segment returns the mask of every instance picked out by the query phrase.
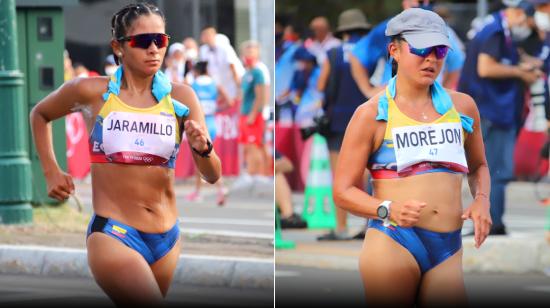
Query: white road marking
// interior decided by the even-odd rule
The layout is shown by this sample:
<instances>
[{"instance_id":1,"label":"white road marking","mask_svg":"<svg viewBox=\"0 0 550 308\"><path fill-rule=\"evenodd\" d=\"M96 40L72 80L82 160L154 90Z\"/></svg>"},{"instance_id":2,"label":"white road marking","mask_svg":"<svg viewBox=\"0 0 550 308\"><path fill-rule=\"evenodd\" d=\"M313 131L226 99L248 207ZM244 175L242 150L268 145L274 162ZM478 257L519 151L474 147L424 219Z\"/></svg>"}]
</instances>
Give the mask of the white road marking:
<instances>
[{"instance_id":1,"label":"white road marking","mask_svg":"<svg viewBox=\"0 0 550 308\"><path fill-rule=\"evenodd\" d=\"M226 199L226 204L221 207L215 204L213 199L211 203L203 202L199 203L186 201L185 203L178 202L178 205L185 207L193 206L200 207L216 208L232 210L231 209L243 210L247 210L266 211L273 212L273 206L271 203L261 202L257 204L239 204L238 201L233 201L229 199Z\"/></svg>"},{"instance_id":2,"label":"white road marking","mask_svg":"<svg viewBox=\"0 0 550 308\"><path fill-rule=\"evenodd\" d=\"M273 239L273 233L244 232L238 231L220 230L202 229L194 228L180 228L182 233L193 234L202 234L235 237L254 238L261 239Z\"/></svg>"},{"instance_id":3,"label":"white road marking","mask_svg":"<svg viewBox=\"0 0 550 308\"><path fill-rule=\"evenodd\" d=\"M274 226L274 220L262 220L242 219L220 218L193 217L178 217L183 225L190 223L195 224L207 224L228 225L232 225L253 226Z\"/></svg>"}]
</instances>

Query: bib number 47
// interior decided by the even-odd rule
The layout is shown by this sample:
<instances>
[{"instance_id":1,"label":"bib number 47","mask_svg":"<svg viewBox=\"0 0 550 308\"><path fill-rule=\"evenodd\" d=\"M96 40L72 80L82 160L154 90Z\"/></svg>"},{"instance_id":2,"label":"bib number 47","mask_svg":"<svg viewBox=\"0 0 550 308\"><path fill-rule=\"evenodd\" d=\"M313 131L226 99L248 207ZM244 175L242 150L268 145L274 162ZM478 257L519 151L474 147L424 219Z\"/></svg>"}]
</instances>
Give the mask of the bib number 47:
<instances>
[{"instance_id":1,"label":"bib number 47","mask_svg":"<svg viewBox=\"0 0 550 308\"><path fill-rule=\"evenodd\" d=\"M433 156L436 156L437 154L437 150L439 149L435 148L431 148L429 151L429 154Z\"/></svg>"}]
</instances>

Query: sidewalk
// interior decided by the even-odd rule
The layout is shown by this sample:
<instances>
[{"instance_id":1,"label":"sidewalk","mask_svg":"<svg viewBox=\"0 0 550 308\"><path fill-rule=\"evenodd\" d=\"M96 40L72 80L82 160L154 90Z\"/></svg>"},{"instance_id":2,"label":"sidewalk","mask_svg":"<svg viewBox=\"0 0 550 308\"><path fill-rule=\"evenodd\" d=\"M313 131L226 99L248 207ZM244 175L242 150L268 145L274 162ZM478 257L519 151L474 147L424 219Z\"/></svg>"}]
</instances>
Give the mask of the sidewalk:
<instances>
[{"instance_id":1,"label":"sidewalk","mask_svg":"<svg viewBox=\"0 0 550 308\"><path fill-rule=\"evenodd\" d=\"M183 247L174 278L174 283L199 286L214 287L272 289L274 268L273 257L273 195L272 185L257 186L251 190L230 191L225 206L219 207L215 204L216 188L208 185L203 185L203 200L199 202L187 202L184 196L192 190L192 181L176 182L177 205L180 215L180 229L182 233ZM0 273L56 276L91 277L87 262L85 247L85 231L44 233L32 227L0 226L0 251ZM77 193L83 205L83 212L88 215L92 214L91 189L90 183L83 182L75 183ZM229 178L225 184L230 188L233 181Z\"/></svg>"},{"instance_id":2,"label":"sidewalk","mask_svg":"<svg viewBox=\"0 0 550 308\"><path fill-rule=\"evenodd\" d=\"M544 240L545 209L538 204L534 194L534 189L531 183L515 182L508 186L507 194L508 202L504 219L508 232L508 236L489 236L480 249L474 247L473 237L463 237L464 254L463 259L464 271L472 273L487 272L516 273L539 272L550 268L550 245ZM362 240L339 241L335 242L317 241L315 238L328 230L285 229L282 233L283 239L296 242L296 250L276 250L276 264L358 271L358 257L363 244ZM349 214L348 219L350 234L356 234L364 225L366 221ZM463 199L466 206L472 200L466 185L463 189ZM293 194L293 201L295 205L303 205L303 194ZM471 220L464 224L463 233L469 232L472 228ZM297 212L301 212L301 206L297 207Z\"/></svg>"}]
</instances>

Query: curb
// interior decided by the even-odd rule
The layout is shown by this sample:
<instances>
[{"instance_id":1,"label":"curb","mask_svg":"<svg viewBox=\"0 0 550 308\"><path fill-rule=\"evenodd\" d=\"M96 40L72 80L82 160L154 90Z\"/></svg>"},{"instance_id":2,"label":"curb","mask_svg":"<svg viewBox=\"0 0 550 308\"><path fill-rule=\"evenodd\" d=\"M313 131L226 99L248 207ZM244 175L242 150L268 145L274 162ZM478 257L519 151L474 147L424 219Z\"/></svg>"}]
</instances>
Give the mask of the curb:
<instances>
[{"instance_id":1,"label":"curb","mask_svg":"<svg viewBox=\"0 0 550 308\"><path fill-rule=\"evenodd\" d=\"M550 268L550 245L535 234L525 234L511 237L489 237L479 249L475 249L473 238L463 238L463 269L465 273L521 273L544 272ZM343 270L358 271L358 260L361 247L340 249L335 254L305 253L298 242L295 250L276 250L276 265L284 265L297 266Z\"/></svg>"},{"instance_id":2,"label":"curb","mask_svg":"<svg viewBox=\"0 0 550 308\"><path fill-rule=\"evenodd\" d=\"M464 271L472 273L514 273L543 272L550 267L550 245L536 233L509 237L501 237L499 236L487 238L485 243L478 249L475 248L473 238L463 240L464 251L463 260Z\"/></svg>"},{"instance_id":3,"label":"curb","mask_svg":"<svg viewBox=\"0 0 550 308\"><path fill-rule=\"evenodd\" d=\"M189 255L181 254L172 282L181 284L211 287L222 287L248 289L274 289L274 264L272 260L266 259L204 256L200 255ZM41 246L30 246L0 245L0 273L7 274L24 274L50 276L81 277L92 278L88 265L86 250L82 249L60 248Z\"/></svg>"}]
</instances>

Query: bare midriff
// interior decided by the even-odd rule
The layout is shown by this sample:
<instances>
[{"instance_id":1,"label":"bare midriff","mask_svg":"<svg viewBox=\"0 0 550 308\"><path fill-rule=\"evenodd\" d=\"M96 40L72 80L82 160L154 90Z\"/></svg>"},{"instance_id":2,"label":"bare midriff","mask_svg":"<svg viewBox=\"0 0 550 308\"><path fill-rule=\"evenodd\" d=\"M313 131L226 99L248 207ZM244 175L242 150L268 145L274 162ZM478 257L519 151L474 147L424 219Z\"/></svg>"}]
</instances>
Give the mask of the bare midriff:
<instances>
[{"instance_id":1,"label":"bare midriff","mask_svg":"<svg viewBox=\"0 0 550 308\"><path fill-rule=\"evenodd\" d=\"M462 228L463 221L461 217L462 213L462 186L463 174L456 174L445 172L435 172L401 178L391 179L379 179L373 181L374 195L377 199L390 200L396 202L402 202L413 199L427 203L421 211L419 220L415 226L425 229L437 232L450 232Z\"/></svg>"},{"instance_id":2,"label":"bare midriff","mask_svg":"<svg viewBox=\"0 0 550 308\"><path fill-rule=\"evenodd\" d=\"M174 169L157 166L144 166L107 163L94 163L91 168L92 175L93 207L96 215L114 219L130 226L140 231L148 233L160 233L165 232L172 228L176 222L178 217L174 189Z\"/></svg>"}]
</instances>

